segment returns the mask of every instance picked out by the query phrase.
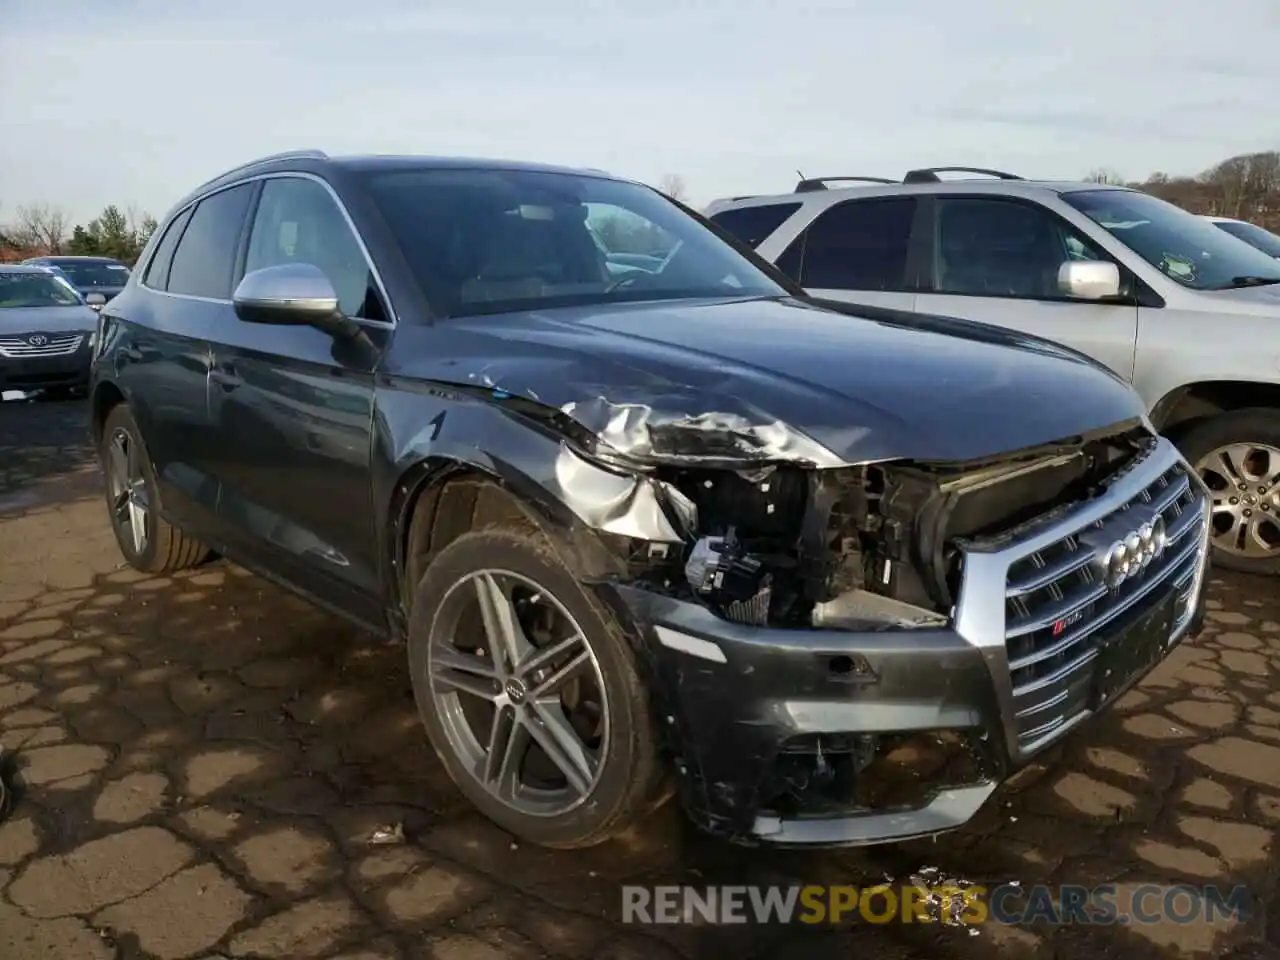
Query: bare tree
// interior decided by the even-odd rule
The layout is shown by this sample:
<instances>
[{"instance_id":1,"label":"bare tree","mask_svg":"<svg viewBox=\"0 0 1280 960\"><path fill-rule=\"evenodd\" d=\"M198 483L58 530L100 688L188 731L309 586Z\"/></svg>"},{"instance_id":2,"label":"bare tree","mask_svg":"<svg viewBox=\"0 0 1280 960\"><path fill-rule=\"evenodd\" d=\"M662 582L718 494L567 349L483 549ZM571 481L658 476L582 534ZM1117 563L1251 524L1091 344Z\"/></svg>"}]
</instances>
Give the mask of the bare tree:
<instances>
[{"instance_id":1,"label":"bare tree","mask_svg":"<svg viewBox=\"0 0 1280 960\"><path fill-rule=\"evenodd\" d=\"M1280 186L1280 152L1265 152L1232 157L1218 164L1198 178L1212 188L1218 196L1225 215L1235 217L1249 217L1267 213L1270 205L1267 200Z\"/></svg>"},{"instance_id":2,"label":"bare tree","mask_svg":"<svg viewBox=\"0 0 1280 960\"><path fill-rule=\"evenodd\" d=\"M12 241L21 246L39 250L52 254L60 253L66 236L68 219L64 211L45 203L40 203L17 207L15 223L12 228Z\"/></svg>"},{"instance_id":3,"label":"bare tree","mask_svg":"<svg viewBox=\"0 0 1280 960\"><path fill-rule=\"evenodd\" d=\"M1181 206L1194 213L1232 216L1249 220L1274 231L1280 228L1280 151L1265 151L1228 158L1196 176L1174 175L1154 173L1143 182L1133 186Z\"/></svg>"},{"instance_id":4,"label":"bare tree","mask_svg":"<svg viewBox=\"0 0 1280 960\"><path fill-rule=\"evenodd\" d=\"M687 201L687 191L684 179L679 174L666 174L659 183L659 190L666 195L675 200L682 202Z\"/></svg>"},{"instance_id":5,"label":"bare tree","mask_svg":"<svg viewBox=\"0 0 1280 960\"><path fill-rule=\"evenodd\" d=\"M1084 178L1085 182L1121 186L1126 183L1124 177L1118 172L1109 168L1101 167L1093 170Z\"/></svg>"}]
</instances>

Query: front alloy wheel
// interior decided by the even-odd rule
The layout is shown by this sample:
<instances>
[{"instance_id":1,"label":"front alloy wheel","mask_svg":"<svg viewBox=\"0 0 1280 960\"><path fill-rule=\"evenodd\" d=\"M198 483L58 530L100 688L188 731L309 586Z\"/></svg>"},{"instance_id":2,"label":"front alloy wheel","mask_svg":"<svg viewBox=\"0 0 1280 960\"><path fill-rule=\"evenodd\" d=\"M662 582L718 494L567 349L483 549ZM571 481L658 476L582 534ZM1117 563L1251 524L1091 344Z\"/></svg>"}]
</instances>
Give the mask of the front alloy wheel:
<instances>
[{"instance_id":1,"label":"front alloy wheel","mask_svg":"<svg viewBox=\"0 0 1280 960\"><path fill-rule=\"evenodd\" d=\"M600 667L575 619L556 598L532 581L511 571L480 570L461 578L447 594L432 629L427 656L433 704L452 750L478 784L511 810L528 816L557 816L568 812L590 795L598 780L607 752L608 707Z\"/></svg>"},{"instance_id":2,"label":"front alloy wheel","mask_svg":"<svg viewBox=\"0 0 1280 960\"><path fill-rule=\"evenodd\" d=\"M521 528L490 528L459 535L432 559L412 594L408 647L413 692L428 738L453 782L482 813L518 838L553 848L593 846L622 832L664 798L667 780L649 702L628 635L614 613L583 585L560 557L570 554L552 535Z\"/></svg>"},{"instance_id":3,"label":"front alloy wheel","mask_svg":"<svg viewBox=\"0 0 1280 960\"><path fill-rule=\"evenodd\" d=\"M1204 456L1196 465L1196 470L1209 488L1212 498L1211 534L1213 545L1222 552L1246 559L1270 559L1280 554L1280 448L1262 443L1235 443L1216 448Z\"/></svg>"},{"instance_id":4,"label":"front alloy wheel","mask_svg":"<svg viewBox=\"0 0 1280 960\"><path fill-rule=\"evenodd\" d=\"M1209 490L1212 502L1210 533L1214 564L1247 573L1280 575L1280 410L1265 408L1232 410L1198 422L1177 436L1177 445Z\"/></svg>"}]
</instances>

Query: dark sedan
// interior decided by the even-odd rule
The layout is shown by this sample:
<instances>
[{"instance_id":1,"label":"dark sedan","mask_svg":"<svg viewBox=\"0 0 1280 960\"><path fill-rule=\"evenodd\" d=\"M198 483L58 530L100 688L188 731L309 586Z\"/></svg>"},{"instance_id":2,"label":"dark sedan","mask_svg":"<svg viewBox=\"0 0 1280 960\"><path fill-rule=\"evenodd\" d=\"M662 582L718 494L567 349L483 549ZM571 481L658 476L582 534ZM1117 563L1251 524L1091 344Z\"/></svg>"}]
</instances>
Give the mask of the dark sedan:
<instances>
[{"instance_id":1,"label":"dark sedan","mask_svg":"<svg viewBox=\"0 0 1280 960\"><path fill-rule=\"evenodd\" d=\"M121 261L109 257L89 256L54 255L28 259L24 263L55 267L80 293L90 305L96 308L118 295L127 283L130 275L129 267Z\"/></svg>"},{"instance_id":2,"label":"dark sedan","mask_svg":"<svg viewBox=\"0 0 1280 960\"><path fill-rule=\"evenodd\" d=\"M88 385L91 351L98 317L66 281L43 267L23 265L0 265L0 390L43 391L68 393L84 390Z\"/></svg>"},{"instance_id":3,"label":"dark sedan","mask_svg":"<svg viewBox=\"0 0 1280 960\"><path fill-rule=\"evenodd\" d=\"M800 845L865 843L938 833L967 822L1002 780L1120 695L1201 623L1209 505L1203 487L1169 443L1151 433L1141 401L1121 379L1063 347L986 326L872 308L828 308L657 191L603 174L518 164L414 158L332 158L305 151L250 163L198 188L167 216L123 292L103 308L91 406L111 522L124 557L141 571L175 571L217 551L373 631L404 641L422 723L448 774L479 809L521 838L552 846L587 846L620 832L674 789L697 824L736 841ZM602 238L669 251L658 264L619 273Z\"/></svg>"}]
</instances>

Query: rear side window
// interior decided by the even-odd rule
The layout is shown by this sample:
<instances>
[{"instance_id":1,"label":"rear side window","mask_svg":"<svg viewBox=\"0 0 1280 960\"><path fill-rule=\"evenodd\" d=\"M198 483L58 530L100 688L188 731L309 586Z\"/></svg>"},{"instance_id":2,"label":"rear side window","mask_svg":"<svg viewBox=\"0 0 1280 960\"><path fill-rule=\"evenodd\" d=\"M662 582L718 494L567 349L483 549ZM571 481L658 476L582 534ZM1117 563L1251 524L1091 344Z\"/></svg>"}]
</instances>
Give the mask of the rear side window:
<instances>
[{"instance_id":1,"label":"rear side window","mask_svg":"<svg viewBox=\"0 0 1280 960\"><path fill-rule=\"evenodd\" d=\"M781 203L738 208L720 212L710 217L711 222L731 233L741 241L752 248L756 248L768 238L777 228L800 208L801 204L797 203Z\"/></svg>"},{"instance_id":2,"label":"rear side window","mask_svg":"<svg viewBox=\"0 0 1280 960\"><path fill-rule=\"evenodd\" d=\"M147 286L157 290L166 290L172 259L179 240L185 227L191 216L192 209L188 208L177 216L163 234L147 267L144 281Z\"/></svg>"},{"instance_id":3,"label":"rear side window","mask_svg":"<svg viewBox=\"0 0 1280 960\"><path fill-rule=\"evenodd\" d=\"M782 272L798 284L801 283L801 278L806 232L801 232L787 247L775 262L775 266Z\"/></svg>"},{"instance_id":4,"label":"rear side window","mask_svg":"<svg viewBox=\"0 0 1280 960\"><path fill-rule=\"evenodd\" d=\"M172 258L167 289L172 293L220 299L230 299L234 261L252 190L252 184L243 184L213 194L198 204Z\"/></svg>"},{"instance_id":5,"label":"rear side window","mask_svg":"<svg viewBox=\"0 0 1280 960\"><path fill-rule=\"evenodd\" d=\"M916 205L914 198L885 198L851 201L832 207L818 217L806 231L801 269L801 284L808 288L827 289L895 291L904 289L909 244Z\"/></svg>"}]
</instances>

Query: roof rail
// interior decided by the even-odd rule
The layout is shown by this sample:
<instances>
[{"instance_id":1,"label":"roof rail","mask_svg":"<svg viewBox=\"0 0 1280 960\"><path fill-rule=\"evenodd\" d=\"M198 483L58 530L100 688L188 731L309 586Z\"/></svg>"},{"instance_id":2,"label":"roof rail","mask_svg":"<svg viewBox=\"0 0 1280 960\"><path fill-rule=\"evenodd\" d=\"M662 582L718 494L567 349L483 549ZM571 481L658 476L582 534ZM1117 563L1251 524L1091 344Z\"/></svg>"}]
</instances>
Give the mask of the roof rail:
<instances>
[{"instance_id":1,"label":"roof rail","mask_svg":"<svg viewBox=\"0 0 1280 960\"><path fill-rule=\"evenodd\" d=\"M954 166L948 167L921 168L909 171L902 181L904 183L923 183L940 182L939 173L973 173L991 177L1002 180L1023 180L1020 176L991 169Z\"/></svg>"},{"instance_id":2,"label":"roof rail","mask_svg":"<svg viewBox=\"0 0 1280 960\"><path fill-rule=\"evenodd\" d=\"M199 189L226 177L246 171L257 166L277 161L299 159L328 159L328 155L324 151L317 149L302 149L298 150L287 151L265 156L240 164L213 177L203 183Z\"/></svg>"},{"instance_id":3,"label":"roof rail","mask_svg":"<svg viewBox=\"0 0 1280 960\"><path fill-rule=\"evenodd\" d=\"M794 192L798 193L815 191L828 189L825 184L839 182L860 182L886 184L893 184L898 182L888 178L865 176L837 176L833 177L803 178L797 185Z\"/></svg>"}]
</instances>

